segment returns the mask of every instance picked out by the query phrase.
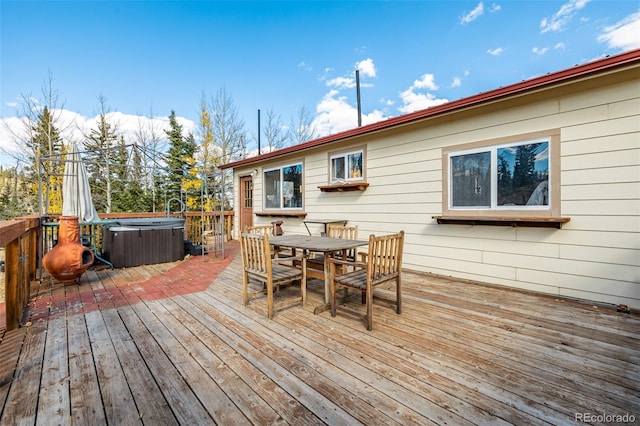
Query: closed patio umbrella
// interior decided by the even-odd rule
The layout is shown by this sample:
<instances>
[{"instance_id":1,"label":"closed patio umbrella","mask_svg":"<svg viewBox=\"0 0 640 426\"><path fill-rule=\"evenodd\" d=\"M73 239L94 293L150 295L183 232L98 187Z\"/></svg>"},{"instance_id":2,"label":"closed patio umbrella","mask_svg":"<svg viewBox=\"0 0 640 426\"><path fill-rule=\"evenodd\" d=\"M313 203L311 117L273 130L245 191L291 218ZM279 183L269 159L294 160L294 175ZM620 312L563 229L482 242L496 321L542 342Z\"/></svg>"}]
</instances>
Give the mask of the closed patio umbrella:
<instances>
[{"instance_id":1,"label":"closed patio umbrella","mask_svg":"<svg viewBox=\"0 0 640 426\"><path fill-rule=\"evenodd\" d=\"M80 222L98 222L100 219L93 203L87 173L75 143L71 143L69 152L67 157L63 179L63 194L62 216L78 216Z\"/></svg>"}]
</instances>

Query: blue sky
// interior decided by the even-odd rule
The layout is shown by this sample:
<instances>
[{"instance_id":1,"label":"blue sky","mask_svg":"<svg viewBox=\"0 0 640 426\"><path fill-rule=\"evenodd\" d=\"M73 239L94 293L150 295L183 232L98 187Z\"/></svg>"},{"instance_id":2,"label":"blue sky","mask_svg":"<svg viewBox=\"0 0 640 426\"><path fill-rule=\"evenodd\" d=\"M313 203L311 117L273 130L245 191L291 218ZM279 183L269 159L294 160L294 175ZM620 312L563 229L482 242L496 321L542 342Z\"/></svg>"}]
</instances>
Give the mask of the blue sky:
<instances>
[{"instance_id":1,"label":"blue sky","mask_svg":"<svg viewBox=\"0 0 640 426\"><path fill-rule=\"evenodd\" d=\"M202 93L210 97L223 87L234 101L253 143L257 134L257 109L264 113L271 108L287 126L302 106L310 110L322 135L357 127L355 69L360 69L362 111L364 124L468 96L628 50L640 47L640 2L632 1L574 0L562 1L233 1L24 1L0 0L0 116L5 124L14 125L21 98L29 94L41 99L41 89L51 74L53 89L60 94L60 103L75 122L90 126L99 109L98 97L103 95L110 110L118 113L124 130L137 115L166 117L173 109L189 130L197 120ZM0 146L9 149L11 144L5 130L0 130Z\"/></svg>"}]
</instances>

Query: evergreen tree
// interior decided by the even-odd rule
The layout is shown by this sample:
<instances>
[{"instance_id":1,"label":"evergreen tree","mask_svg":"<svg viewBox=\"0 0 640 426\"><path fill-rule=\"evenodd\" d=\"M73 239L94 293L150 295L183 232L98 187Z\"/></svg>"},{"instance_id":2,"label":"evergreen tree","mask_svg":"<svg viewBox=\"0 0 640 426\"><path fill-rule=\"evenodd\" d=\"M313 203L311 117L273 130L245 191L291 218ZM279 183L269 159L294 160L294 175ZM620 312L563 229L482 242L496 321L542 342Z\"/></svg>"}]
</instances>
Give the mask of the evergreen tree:
<instances>
[{"instance_id":1,"label":"evergreen tree","mask_svg":"<svg viewBox=\"0 0 640 426\"><path fill-rule=\"evenodd\" d=\"M86 166L91 185L94 190L92 194L95 207L99 211L103 211L109 213L113 211L113 198L114 190L113 186L114 182L117 178L115 167L117 163L117 153L115 149L118 143L117 126L109 122L107 118L106 99L100 96L100 113L98 117L97 128L91 129L90 134L86 137L85 144L85 149L88 151L86 157L87 161Z\"/></svg>"},{"instance_id":2,"label":"evergreen tree","mask_svg":"<svg viewBox=\"0 0 640 426\"><path fill-rule=\"evenodd\" d=\"M130 187L133 183L129 177L130 172L128 164L129 157L126 144L124 137L120 134L116 147L113 151L112 161L113 179L111 187L113 195L112 200L112 212L130 211L129 206L131 203L131 199Z\"/></svg>"},{"instance_id":3,"label":"evergreen tree","mask_svg":"<svg viewBox=\"0 0 640 426\"><path fill-rule=\"evenodd\" d=\"M29 165L26 178L28 191L28 199L33 201L35 205L28 206L26 213L33 213L38 202L38 197L42 196L47 213L61 213L62 207L62 181L64 170L64 145L60 134L53 121L53 117L49 109L45 106L37 117L37 121L32 124L31 131L31 137L27 144L29 152ZM39 189L39 169L42 174L42 194Z\"/></svg>"},{"instance_id":4,"label":"evergreen tree","mask_svg":"<svg viewBox=\"0 0 640 426\"><path fill-rule=\"evenodd\" d=\"M172 110L169 119L170 128L165 131L169 140L169 149L166 155L166 161L168 168L167 179L165 187L167 200L173 198L183 199L182 194L182 190L189 191L193 177L192 171L195 161L194 157L196 149L195 137L191 134L184 138L182 133L183 128L177 121L175 111Z\"/></svg>"},{"instance_id":5,"label":"evergreen tree","mask_svg":"<svg viewBox=\"0 0 640 426\"><path fill-rule=\"evenodd\" d=\"M511 174L509 168L509 164L507 159L503 156L499 156L498 161L498 166L497 170L498 178L498 195L499 199L498 204L502 204L505 202L500 198L509 195L513 192L513 182Z\"/></svg>"},{"instance_id":6,"label":"evergreen tree","mask_svg":"<svg viewBox=\"0 0 640 426\"><path fill-rule=\"evenodd\" d=\"M143 183L143 175L142 158L138 149L133 149L132 154L130 171L128 177L128 202L125 211L138 212L143 212L152 211L152 201L149 195L144 192L142 181Z\"/></svg>"},{"instance_id":7,"label":"evergreen tree","mask_svg":"<svg viewBox=\"0 0 640 426\"><path fill-rule=\"evenodd\" d=\"M515 162L513 175L514 185L517 188L525 187L532 184L534 181L534 173L536 150L539 144L526 144L517 146L516 151Z\"/></svg>"}]
</instances>

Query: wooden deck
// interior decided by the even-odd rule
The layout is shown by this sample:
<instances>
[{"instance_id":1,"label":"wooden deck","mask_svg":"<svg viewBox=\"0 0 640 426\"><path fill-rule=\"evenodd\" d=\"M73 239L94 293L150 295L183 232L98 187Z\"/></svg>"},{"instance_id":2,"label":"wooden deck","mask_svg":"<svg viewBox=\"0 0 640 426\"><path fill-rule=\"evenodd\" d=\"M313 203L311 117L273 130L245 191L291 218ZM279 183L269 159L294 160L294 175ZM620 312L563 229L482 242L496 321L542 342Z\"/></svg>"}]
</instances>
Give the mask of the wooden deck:
<instances>
[{"instance_id":1,"label":"wooden deck","mask_svg":"<svg viewBox=\"0 0 640 426\"><path fill-rule=\"evenodd\" d=\"M175 263L116 270L88 271L79 285L44 282L34 290L23 328L3 334L0 343L0 424L141 424L156 425L323 424L336 425L419 424L578 424L582 413L635 416L636 425L640 420L640 316L562 299L416 274L405 273L403 315L397 316L391 309L375 306L373 332L367 332L362 321L346 315L312 314L313 307L320 303L321 282L310 282L309 303L304 309L297 305L276 312L273 322L266 318L266 300L260 299L246 307L242 304L239 247L231 243L225 261L206 256ZM280 301L295 302L295 296L284 289Z\"/></svg>"}]
</instances>

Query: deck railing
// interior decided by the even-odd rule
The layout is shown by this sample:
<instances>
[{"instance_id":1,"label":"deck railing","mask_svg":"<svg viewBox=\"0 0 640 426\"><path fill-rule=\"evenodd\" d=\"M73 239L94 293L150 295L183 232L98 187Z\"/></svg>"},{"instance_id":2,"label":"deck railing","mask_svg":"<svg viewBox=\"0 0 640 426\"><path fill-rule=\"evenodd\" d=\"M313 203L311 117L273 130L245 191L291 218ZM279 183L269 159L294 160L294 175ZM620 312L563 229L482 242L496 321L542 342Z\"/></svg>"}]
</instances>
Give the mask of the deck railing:
<instances>
[{"instance_id":1,"label":"deck railing","mask_svg":"<svg viewBox=\"0 0 640 426\"><path fill-rule=\"evenodd\" d=\"M0 246L5 248L5 306L6 330L11 330L19 327L24 309L29 300L31 281L41 278L38 273L41 258L52 246L54 237L52 233L54 228L43 226L45 222L57 221L57 216L52 214L43 219L36 214L5 221L0 221ZM231 240L234 211L226 211L223 216L220 212L186 212L173 216L185 218L185 228L187 239L198 244L206 244L210 243L209 239L216 237ZM102 219L167 217L165 212L157 213L119 213L99 214ZM101 249L101 227L97 227L96 240L91 243ZM0 324L0 330L4 325Z\"/></svg>"},{"instance_id":2,"label":"deck railing","mask_svg":"<svg viewBox=\"0 0 640 426\"><path fill-rule=\"evenodd\" d=\"M35 279L38 266L38 237L40 230L40 220L37 215L33 215L0 222L0 246L5 247L5 307L6 329L10 330L18 328L24 309L28 302L30 294L30 282Z\"/></svg>"}]
</instances>

